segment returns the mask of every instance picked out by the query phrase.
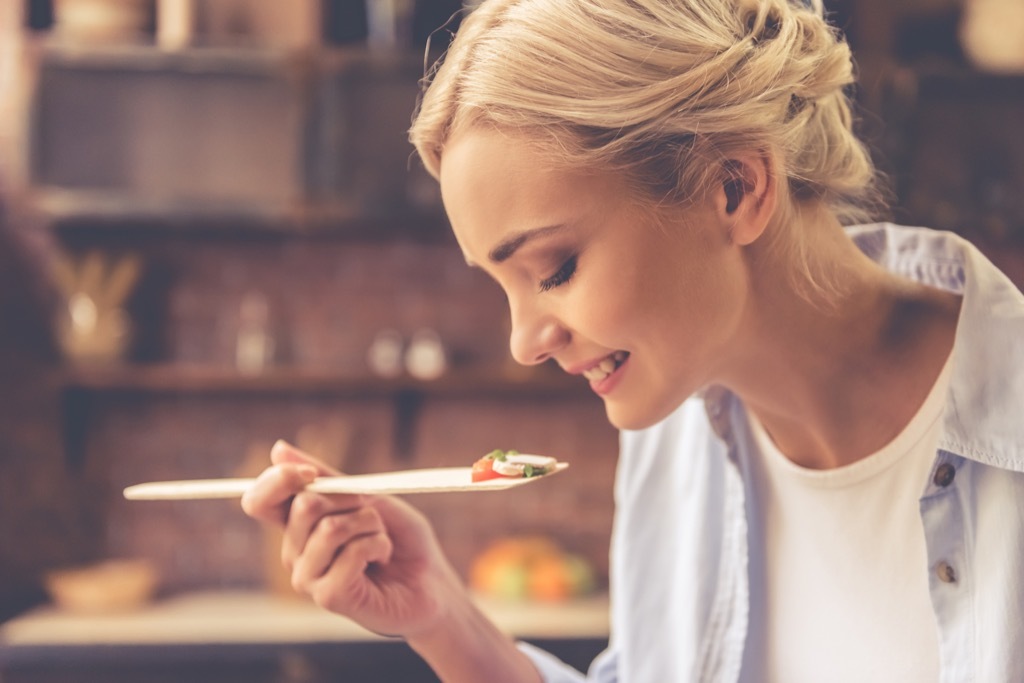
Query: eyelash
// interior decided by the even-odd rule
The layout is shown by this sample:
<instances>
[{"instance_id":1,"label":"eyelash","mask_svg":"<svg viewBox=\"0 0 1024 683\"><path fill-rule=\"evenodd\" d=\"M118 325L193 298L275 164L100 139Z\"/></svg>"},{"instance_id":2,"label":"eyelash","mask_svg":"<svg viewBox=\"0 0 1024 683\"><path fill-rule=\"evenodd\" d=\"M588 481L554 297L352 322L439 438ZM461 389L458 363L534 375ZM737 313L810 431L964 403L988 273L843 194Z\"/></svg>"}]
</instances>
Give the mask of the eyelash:
<instances>
[{"instance_id":1,"label":"eyelash","mask_svg":"<svg viewBox=\"0 0 1024 683\"><path fill-rule=\"evenodd\" d=\"M548 291L554 288L568 283L575 274L577 266L577 256L572 256L560 267L558 271L551 276L540 281L540 292Z\"/></svg>"}]
</instances>

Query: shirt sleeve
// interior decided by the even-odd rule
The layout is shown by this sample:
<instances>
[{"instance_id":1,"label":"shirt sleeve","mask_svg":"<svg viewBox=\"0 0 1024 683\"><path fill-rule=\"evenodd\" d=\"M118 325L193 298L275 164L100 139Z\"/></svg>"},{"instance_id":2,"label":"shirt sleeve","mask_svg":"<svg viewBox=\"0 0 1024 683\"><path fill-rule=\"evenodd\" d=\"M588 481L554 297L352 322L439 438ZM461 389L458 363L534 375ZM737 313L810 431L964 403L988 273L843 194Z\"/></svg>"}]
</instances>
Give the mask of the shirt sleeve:
<instances>
[{"instance_id":1,"label":"shirt sleeve","mask_svg":"<svg viewBox=\"0 0 1024 683\"><path fill-rule=\"evenodd\" d=\"M547 652L529 644L520 642L517 647L530 658L540 673L544 683L614 683L618 680L617 671L617 656L614 650L609 649L598 656L590 668L589 675L585 676Z\"/></svg>"}]
</instances>

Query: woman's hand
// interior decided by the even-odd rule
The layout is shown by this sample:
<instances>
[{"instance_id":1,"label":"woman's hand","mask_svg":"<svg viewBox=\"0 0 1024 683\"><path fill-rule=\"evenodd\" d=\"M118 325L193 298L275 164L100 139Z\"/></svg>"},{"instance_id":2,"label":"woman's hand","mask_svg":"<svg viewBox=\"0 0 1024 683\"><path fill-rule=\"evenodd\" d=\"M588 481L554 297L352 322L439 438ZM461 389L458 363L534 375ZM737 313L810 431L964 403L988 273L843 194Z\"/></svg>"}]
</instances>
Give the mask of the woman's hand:
<instances>
[{"instance_id":1,"label":"woman's hand","mask_svg":"<svg viewBox=\"0 0 1024 683\"><path fill-rule=\"evenodd\" d=\"M339 474L281 440L271 449L272 466L265 470L242 499L243 511L260 521L283 526L282 562L290 573L293 587L327 610L347 616L373 632L410 638L430 631L445 620L447 608L467 599L459 578L442 553L430 524L419 512L396 497L340 494L330 495L305 492L304 487L318 476Z\"/></svg>"}]
</instances>

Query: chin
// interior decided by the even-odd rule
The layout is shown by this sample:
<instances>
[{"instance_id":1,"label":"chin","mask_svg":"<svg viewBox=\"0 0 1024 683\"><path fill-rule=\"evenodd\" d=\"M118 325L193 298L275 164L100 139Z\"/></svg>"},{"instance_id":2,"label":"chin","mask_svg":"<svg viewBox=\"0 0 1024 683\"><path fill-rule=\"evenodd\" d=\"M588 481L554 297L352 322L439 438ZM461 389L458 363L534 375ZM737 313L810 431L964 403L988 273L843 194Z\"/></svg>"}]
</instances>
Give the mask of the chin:
<instances>
[{"instance_id":1,"label":"chin","mask_svg":"<svg viewBox=\"0 0 1024 683\"><path fill-rule=\"evenodd\" d=\"M659 404L605 400L606 415L610 423L619 430L636 431L648 428L660 422L670 415L686 400L685 396L678 400L667 400Z\"/></svg>"},{"instance_id":2,"label":"chin","mask_svg":"<svg viewBox=\"0 0 1024 683\"><path fill-rule=\"evenodd\" d=\"M606 403L606 414L610 423L616 428L620 430L632 431L643 430L656 424L670 414L671 410L663 412L654 413L650 411L644 411Z\"/></svg>"}]
</instances>

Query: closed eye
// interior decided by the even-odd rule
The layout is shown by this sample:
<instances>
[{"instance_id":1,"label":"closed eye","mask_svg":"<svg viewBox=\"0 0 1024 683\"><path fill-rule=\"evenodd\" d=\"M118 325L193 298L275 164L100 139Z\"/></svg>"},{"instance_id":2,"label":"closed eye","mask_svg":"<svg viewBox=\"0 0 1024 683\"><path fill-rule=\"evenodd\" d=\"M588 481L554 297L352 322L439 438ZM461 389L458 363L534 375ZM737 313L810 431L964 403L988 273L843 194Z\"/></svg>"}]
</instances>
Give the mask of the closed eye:
<instances>
[{"instance_id":1,"label":"closed eye","mask_svg":"<svg viewBox=\"0 0 1024 683\"><path fill-rule=\"evenodd\" d=\"M565 261L559 269L551 276L542 280L539 287L541 292L545 292L569 282L575 273L577 268L577 256L574 255Z\"/></svg>"}]
</instances>

